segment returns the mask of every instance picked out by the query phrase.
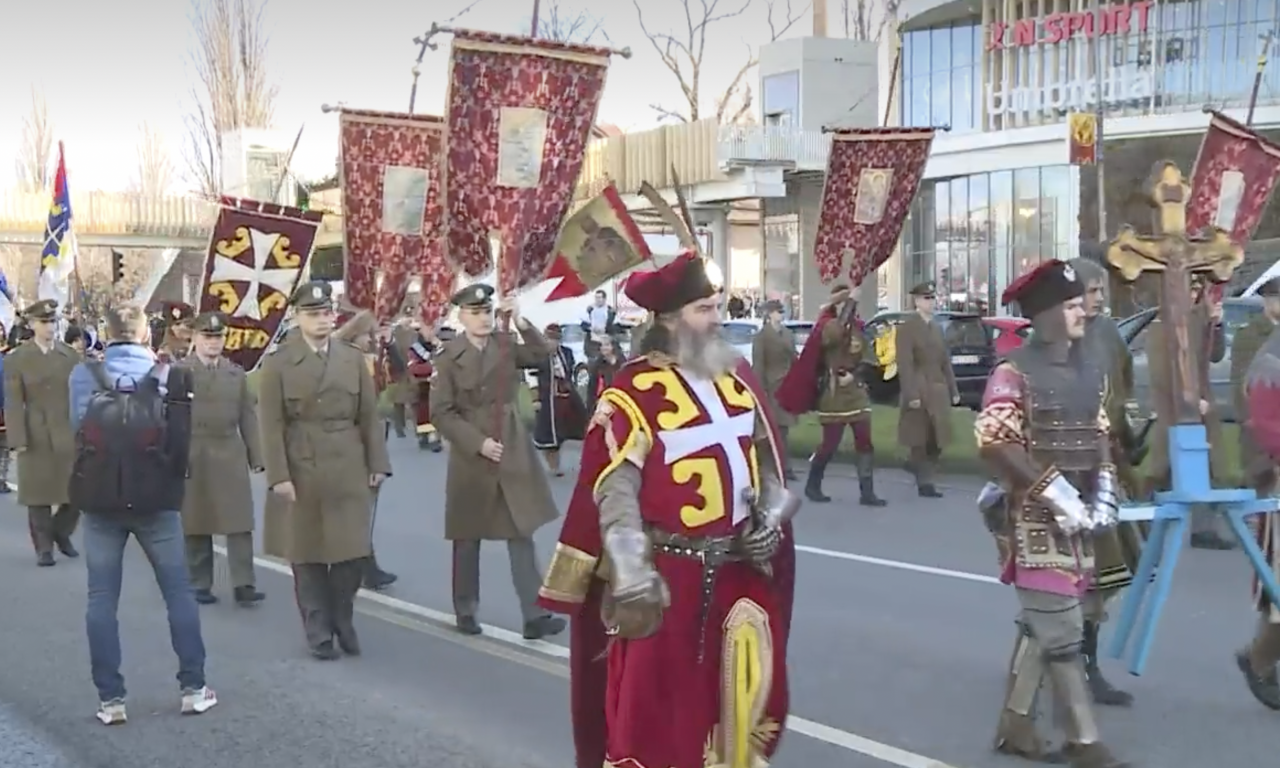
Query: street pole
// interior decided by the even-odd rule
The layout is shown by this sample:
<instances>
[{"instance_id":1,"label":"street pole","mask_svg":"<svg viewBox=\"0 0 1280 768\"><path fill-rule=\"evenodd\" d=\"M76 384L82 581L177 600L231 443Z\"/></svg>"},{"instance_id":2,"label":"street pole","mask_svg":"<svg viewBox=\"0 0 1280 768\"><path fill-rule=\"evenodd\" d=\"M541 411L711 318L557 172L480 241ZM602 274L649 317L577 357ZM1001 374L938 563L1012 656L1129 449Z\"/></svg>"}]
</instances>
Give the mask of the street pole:
<instances>
[{"instance_id":1,"label":"street pole","mask_svg":"<svg viewBox=\"0 0 1280 768\"><path fill-rule=\"evenodd\" d=\"M1269 50L1276 32L1272 30L1261 36L1263 43L1257 62L1257 67L1252 87L1246 118L1246 125L1251 127L1253 122L1256 104L1264 74L1268 61Z\"/></svg>"},{"instance_id":2,"label":"street pole","mask_svg":"<svg viewBox=\"0 0 1280 768\"><path fill-rule=\"evenodd\" d=\"M1095 105L1095 144L1094 155L1097 191L1096 195L1097 211L1097 234L1099 246L1107 242L1107 226L1105 176L1105 153L1104 130L1105 108L1104 71L1105 73L1104 39L1102 25L1105 12L1104 0L1098 0L1095 21L1095 34L1094 39L1096 98Z\"/></svg>"},{"instance_id":3,"label":"street pole","mask_svg":"<svg viewBox=\"0 0 1280 768\"><path fill-rule=\"evenodd\" d=\"M537 38L538 34L539 16L540 10L540 0L533 0L533 10L530 36L533 38Z\"/></svg>"}]
</instances>

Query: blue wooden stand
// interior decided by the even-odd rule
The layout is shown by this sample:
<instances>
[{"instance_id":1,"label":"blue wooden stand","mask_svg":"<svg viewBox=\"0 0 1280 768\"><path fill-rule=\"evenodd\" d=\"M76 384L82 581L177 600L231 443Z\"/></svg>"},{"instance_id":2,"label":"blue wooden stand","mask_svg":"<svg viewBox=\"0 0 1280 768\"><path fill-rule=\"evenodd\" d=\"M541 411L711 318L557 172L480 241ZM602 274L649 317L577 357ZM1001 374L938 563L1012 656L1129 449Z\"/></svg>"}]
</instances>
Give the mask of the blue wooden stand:
<instances>
[{"instance_id":1,"label":"blue wooden stand","mask_svg":"<svg viewBox=\"0 0 1280 768\"><path fill-rule=\"evenodd\" d=\"M1275 604L1280 604L1280 584L1244 520L1248 516L1280 510L1280 498L1259 498L1252 489L1213 489L1210 480L1209 446L1204 425L1176 425L1169 429L1169 451L1173 490L1155 494L1155 504L1124 505L1119 513L1122 522L1151 521L1150 535L1144 546L1133 583L1123 597L1122 608L1109 649L1111 658L1120 659L1125 655L1136 626L1137 638L1129 663L1129 672L1137 677L1144 671L1161 612L1167 599L1194 504L1214 505L1217 511L1225 515L1262 585Z\"/></svg>"}]
</instances>

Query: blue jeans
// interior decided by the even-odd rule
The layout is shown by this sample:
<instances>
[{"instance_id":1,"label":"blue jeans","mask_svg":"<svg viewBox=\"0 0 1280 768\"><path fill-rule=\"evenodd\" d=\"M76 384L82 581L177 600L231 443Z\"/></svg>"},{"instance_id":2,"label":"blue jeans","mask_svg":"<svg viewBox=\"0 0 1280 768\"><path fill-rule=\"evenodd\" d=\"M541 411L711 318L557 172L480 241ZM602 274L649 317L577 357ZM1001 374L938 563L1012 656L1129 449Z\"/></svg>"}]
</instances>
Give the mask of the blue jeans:
<instances>
[{"instance_id":1,"label":"blue jeans","mask_svg":"<svg viewBox=\"0 0 1280 768\"><path fill-rule=\"evenodd\" d=\"M206 657L197 605L190 587L181 517L179 511L166 511L152 516L120 517L84 515L83 545L88 577L88 597L86 623L93 681L102 701L125 697L124 677L120 673L121 658L118 613L122 584L124 552L130 534L135 537L151 564L166 606L172 644L179 661L178 681L182 689L203 687L205 683L204 665Z\"/></svg>"}]
</instances>

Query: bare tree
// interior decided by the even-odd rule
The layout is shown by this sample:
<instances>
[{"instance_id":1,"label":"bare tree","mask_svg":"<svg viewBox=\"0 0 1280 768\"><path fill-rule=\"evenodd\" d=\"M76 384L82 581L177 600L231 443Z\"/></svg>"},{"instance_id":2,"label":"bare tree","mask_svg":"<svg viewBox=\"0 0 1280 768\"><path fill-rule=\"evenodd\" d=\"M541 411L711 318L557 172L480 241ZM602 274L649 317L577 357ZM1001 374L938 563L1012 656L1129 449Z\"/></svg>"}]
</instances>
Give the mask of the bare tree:
<instances>
[{"instance_id":1,"label":"bare tree","mask_svg":"<svg viewBox=\"0 0 1280 768\"><path fill-rule=\"evenodd\" d=\"M868 41L878 41L897 18L901 0L847 0L841 0L841 8L845 38Z\"/></svg>"},{"instance_id":2,"label":"bare tree","mask_svg":"<svg viewBox=\"0 0 1280 768\"><path fill-rule=\"evenodd\" d=\"M24 118L19 152L15 162L16 181L22 192L39 192L45 189L53 161L53 143L54 129L45 100L37 91L33 90L31 96L31 109L28 115Z\"/></svg>"},{"instance_id":3,"label":"bare tree","mask_svg":"<svg viewBox=\"0 0 1280 768\"><path fill-rule=\"evenodd\" d=\"M604 29L602 20L585 11L579 11L575 14L563 10L560 6L558 0L552 0L544 6L539 14L536 37L542 39L560 42L590 44L598 38L608 42L608 36Z\"/></svg>"},{"instance_id":4,"label":"bare tree","mask_svg":"<svg viewBox=\"0 0 1280 768\"><path fill-rule=\"evenodd\" d=\"M136 193L147 196L162 196L168 193L173 180L174 170L172 159L162 135L150 123L144 122L139 125L136 153L136 175L133 181L133 188Z\"/></svg>"},{"instance_id":5,"label":"bare tree","mask_svg":"<svg viewBox=\"0 0 1280 768\"><path fill-rule=\"evenodd\" d=\"M186 117L187 139L184 155L189 181L208 197L218 195L221 186L222 138L226 132L244 128L267 128L271 122L277 89L267 81L266 66L267 38L262 28L262 15L267 0L191 0L193 29L197 43L193 62L200 84L192 93L193 107Z\"/></svg>"},{"instance_id":6,"label":"bare tree","mask_svg":"<svg viewBox=\"0 0 1280 768\"><path fill-rule=\"evenodd\" d=\"M675 77L680 87L684 101L681 109L671 109L655 104L650 106L661 118L689 122L703 118L702 105L703 68L709 29L719 22L742 15L756 0L742 0L731 7L722 9L722 0L681 0L684 11L684 27L678 34L651 31L646 24L639 0L633 0L641 30L659 56L663 64ZM753 103L753 92L747 75L758 65L757 53L748 45L747 58L718 97L714 99L716 120L721 123L738 123L750 113ZM796 11L792 0L784 0L780 13L778 0L765 0L771 41L777 40L793 26L808 8L808 3Z\"/></svg>"}]
</instances>

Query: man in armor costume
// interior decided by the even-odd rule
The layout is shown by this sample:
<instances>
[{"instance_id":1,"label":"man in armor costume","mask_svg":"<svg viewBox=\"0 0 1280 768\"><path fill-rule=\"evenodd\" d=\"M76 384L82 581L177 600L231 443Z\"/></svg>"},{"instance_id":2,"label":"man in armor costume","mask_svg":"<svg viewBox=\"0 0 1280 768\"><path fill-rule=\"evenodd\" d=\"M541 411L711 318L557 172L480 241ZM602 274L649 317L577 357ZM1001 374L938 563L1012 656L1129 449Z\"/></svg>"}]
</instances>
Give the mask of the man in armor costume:
<instances>
[{"instance_id":1,"label":"man in armor costume","mask_svg":"<svg viewBox=\"0 0 1280 768\"><path fill-rule=\"evenodd\" d=\"M1274 494L1280 462L1280 332L1273 330L1267 341L1257 353L1249 367L1244 384L1243 411L1236 415L1242 426L1242 442L1247 441L1259 456L1245 464L1249 482L1262 494ZM1271 709L1280 711L1280 676L1276 673L1280 660L1280 608L1273 604L1255 576L1253 597L1258 614L1257 628L1251 643L1236 653L1237 663L1251 692L1260 703ZM1277 578L1280 579L1280 513L1272 512L1251 519L1260 546ZM1268 316L1277 315L1277 287L1271 282L1264 293Z\"/></svg>"},{"instance_id":2,"label":"man in armor costume","mask_svg":"<svg viewBox=\"0 0 1280 768\"><path fill-rule=\"evenodd\" d=\"M1069 262L1084 287L1085 335L1080 344L1082 359L1102 370L1106 378L1104 405L1111 428L1112 443L1111 452L1121 486L1129 497L1137 496L1141 489L1133 466L1141 461L1134 431L1130 427L1127 412L1132 404L1133 368L1132 356L1114 320L1103 312L1108 273L1098 261L1082 257ZM1094 701L1100 705L1127 706L1132 704L1132 695L1113 687L1100 672L1098 649L1100 627L1108 618L1107 608L1125 587L1131 584L1143 544L1143 535L1135 523L1123 523L1113 529L1094 531L1095 573L1085 600L1085 627L1082 651Z\"/></svg>"},{"instance_id":3,"label":"man in armor costume","mask_svg":"<svg viewBox=\"0 0 1280 768\"><path fill-rule=\"evenodd\" d=\"M1065 759L1077 768L1120 768L1124 766L1100 740L1082 651L1085 617L1082 600L1094 568L1093 532L1116 525L1119 485L1111 454L1110 425L1103 404L1105 373L1082 355L1085 332L1084 286L1070 266L1051 260L1013 282L1001 297L1005 304L1017 302L1034 327L1031 339L991 373L975 428L980 454L1000 483L986 487L978 501L987 525L995 537L1001 560L1001 582L1014 586L1022 610L1008 684L995 741L996 750L1037 760ZM1060 756L1046 748L1035 730L1035 697L1046 677L1066 739Z\"/></svg>"},{"instance_id":4,"label":"man in armor costume","mask_svg":"<svg viewBox=\"0 0 1280 768\"><path fill-rule=\"evenodd\" d=\"M856 316L856 303L847 284L832 287L831 299L822 309L801 353L778 388L775 399L781 409L795 415L815 410L822 427L822 439L812 458L804 495L811 501L823 503L832 500L821 491L825 472L834 457L846 427L853 433L861 505L879 507L887 504L874 493L874 450L871 434L871 403L865 379L868 366L874 359L873 350L863 334L860 322Z\"/></svg>"}]
</instances>

